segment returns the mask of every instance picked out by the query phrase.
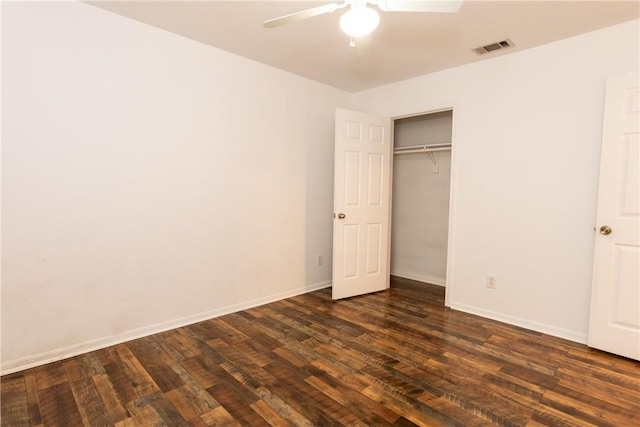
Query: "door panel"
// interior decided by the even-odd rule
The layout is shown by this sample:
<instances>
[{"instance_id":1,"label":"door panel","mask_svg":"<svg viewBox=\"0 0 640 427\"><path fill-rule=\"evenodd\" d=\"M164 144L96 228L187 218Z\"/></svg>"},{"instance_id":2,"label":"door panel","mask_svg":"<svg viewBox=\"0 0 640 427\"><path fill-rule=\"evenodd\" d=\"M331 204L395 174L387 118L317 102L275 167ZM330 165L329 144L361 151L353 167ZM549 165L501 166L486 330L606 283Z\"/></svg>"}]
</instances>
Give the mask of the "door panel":
<instances>
[{"instance_id":1,"label":"door panel","mask_svg":"<svg viewBox=\"0 0 640 427\"><path fill-rule=\"evenodd\" d=\"M636 160L640 157L639 142L640 140L638 134L633 135L628 135L624 138L623 147L624 153L623 157L626 158L623 169L621 182L624 183L624 192L621 198L621 215L631 217L640 215L640 193L638 190L638 182L640 182L639 162Z\"/></svg>"},{"instance_id":2,"label":"door panel","mask_svg":"<svg viewBox=\"0 0 640 427\"><path fill-rule=\"evenodd\" d=\"M640 294L638 284L640 281L637 265L640 254L638 247L616 244L614 247L614 254L613 271L619 273L612 276L612 283L613 303L611 309L611 322L616 325L622 327L640 328L637 308L640 301ZM630 302L635 302L635 304L630 304Z\"/></svg>"},{"instance_id":3,"label":"door panel","mask_svg":"<svg viewBox=\"0 0 640 427\"><path fill-rule=\"evenodd\" d=\"M389 246L391 140L390 119L353 111L338 109L336 113L334 199L333 295L334 299L342 298L386 289L389 284L387 255Z\"/></svg>"},{"instance_id":4,"label":"door panel","mask_svg":"<svg viewBox=\"0 0 640 427\"><path fill-rule=\"evenodd\" d=\"M383 162L384 159L382 155L378 154L369 154L369 165L368 173L369 171L368 184L368 206L375 207L381 206L383 195L383 173L384 169Z\"/></svg>"},{"instance_id":5,"label":"door panel","mask_svg":"<svg viewBox=\"0 0 640 427\"><path fill-rule=\"evenodd\" d=\"M594 254L594 267L589 336L589 345L613 353L640 360L640 153L639 149L640 121L640 88L638 72L608 78L606 93L596 231ZM600 229L605 226L611 230Z\"/></svg>"},{"instance_id":6,"label":"door panel","mask_svg":"<svg viewBox=\"0 0 640 427\"><path fill-rule=\"evenodd\" d=\"M367 232L367 240L365 246L367 250L366 265L365 273L367 276L379 274L381 262L381 255L380 251L381 247L381 228L380 224L366 224Z\"/></svg>"},{"instance_id":7,"label":"door panel","mask_svg":"<svg viewBox=\"0 0 640 427\"><path fill-rule=\"evenodd\" d=\"M343 267L342 269L343 273L342 278L345 279L356 278L358 273L358 259L359 237L359 228L357 224L348 224L343 227L343 245L344 249L343 260Z\"/></svg>"},{"instance_id":8,"label":"door panel","mask_svg":"<svg viewBox=\"0 0 640 427\"><path fill-rule=\"evenodd\" d=\"M344 203L345 206L354 207L359 207L360 203L360 153L348 151L344 153L344 166L345 170L344 183L345 194Z\"/></svg>"}]
</instances>

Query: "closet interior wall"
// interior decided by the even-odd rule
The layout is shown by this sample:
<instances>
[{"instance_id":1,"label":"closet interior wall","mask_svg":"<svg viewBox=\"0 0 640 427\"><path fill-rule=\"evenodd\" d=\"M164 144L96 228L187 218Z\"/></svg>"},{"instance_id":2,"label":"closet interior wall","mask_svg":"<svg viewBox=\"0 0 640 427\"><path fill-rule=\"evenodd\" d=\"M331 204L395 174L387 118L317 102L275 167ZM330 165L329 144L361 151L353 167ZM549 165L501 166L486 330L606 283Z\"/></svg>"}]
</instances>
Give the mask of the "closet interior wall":
<instances>
[{"instance_id":1,"label":"closet interior wall","mask_svg":"<svg viewBox=\"0 0 640 427\"><path fill-rule=\"evenodd\" d=\"M392 217L391 248L391 274L398 276L444 286L446 281L446 275L451 164L451 150L428 153L394 154ZM413 146L452 143L452 110L394 120L394 148Z\"/></svg>"}]
</instances>

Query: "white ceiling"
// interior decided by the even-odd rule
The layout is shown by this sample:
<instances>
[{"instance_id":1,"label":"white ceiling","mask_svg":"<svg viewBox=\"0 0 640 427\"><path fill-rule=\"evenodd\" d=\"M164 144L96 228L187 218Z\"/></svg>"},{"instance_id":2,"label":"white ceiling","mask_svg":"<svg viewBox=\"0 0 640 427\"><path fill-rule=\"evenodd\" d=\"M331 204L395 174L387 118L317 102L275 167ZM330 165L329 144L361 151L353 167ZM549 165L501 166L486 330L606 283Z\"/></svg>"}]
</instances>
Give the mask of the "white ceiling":
<instances>
[{"instance_id":1,"label":"white ceiling","mask_svg":"<svg viewBox=\"0 0 640 427\"><path fill-rule=\"evenodd\" d=\"M355 92L452 67L518 51L619 23L640 18L640 1L593 1L566 0L562 1L520 0L500 1L466 0L457 14L382 12L380 25L373 34L367 52L359 54L349 47L349 38L339 30L338 22L343 10L272 29L263 28L263 21L331 1L145 1L106 1L90 2L96 6L236 54L351 92ZM480 56L470 49L505 39L512 40L516 47Z\"/></svg>"}]
</instances>

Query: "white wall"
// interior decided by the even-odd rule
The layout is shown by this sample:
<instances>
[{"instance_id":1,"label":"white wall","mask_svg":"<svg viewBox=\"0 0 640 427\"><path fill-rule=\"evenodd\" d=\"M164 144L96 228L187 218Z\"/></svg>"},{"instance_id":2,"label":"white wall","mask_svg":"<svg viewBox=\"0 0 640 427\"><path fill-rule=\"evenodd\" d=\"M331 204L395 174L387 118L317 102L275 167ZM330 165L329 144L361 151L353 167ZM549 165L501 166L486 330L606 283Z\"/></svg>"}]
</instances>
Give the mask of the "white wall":
<instances>
[{"instance_id":1,"label":"white wall","mask_svg":"<svg viewBox=\"0 0 640 427\"><path fill-rule=\"evenodd\" d=\"M450 186L451 152L447 151L432 152L434 159L428 153L394 154L391 248L391 274L398 276L444 286L446 277ZM442 112L401 119L394 121L394 147L400 147L444 143L450 143L452 134L452 111Z\"/></svg>"},{"instance_id":2,"label":"white wall","mask_svg":"<svg viewBox=\"0 0 640 427\"><path fill-rule=\"evenodd\" d=\"M440 72L355 94L354 103L356 108L394 117L454 106L452 230L447 289L449 303L454 308L494 318L583 342L587 335L599 160L605 79L609 75L637 69L639 64L639 24L633 21L536 48ZM497 274L497 289L492 290L485 287L487 273Z\"/></svg>"},{"instance_id":3,"label":"white wall","mask_svg":"<svg viewBox=\"0 0 640 427\"><path fill-rule=\"evenodd\" d=\"M2 197L2 370L6 372L327 285L330 278L334 107L349 107L348 94L77 2L4 2L2 17ZM317 254L324 255L324 266L314 266Z\"/></svg>"}]
</instances>

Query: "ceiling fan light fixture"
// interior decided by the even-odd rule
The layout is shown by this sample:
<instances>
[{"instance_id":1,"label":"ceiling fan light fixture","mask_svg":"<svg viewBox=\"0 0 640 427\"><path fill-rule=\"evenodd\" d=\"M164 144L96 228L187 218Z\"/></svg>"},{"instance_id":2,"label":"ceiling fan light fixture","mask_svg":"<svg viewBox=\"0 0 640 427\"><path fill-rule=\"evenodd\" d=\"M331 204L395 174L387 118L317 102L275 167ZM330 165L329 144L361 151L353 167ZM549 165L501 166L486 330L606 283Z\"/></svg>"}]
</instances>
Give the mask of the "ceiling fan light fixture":
<instances>
[{"instance_id":1,"label":"ceiling fan light fixture","mask_svg":"<svg viewBox=\"0 0 640 427\"><path fill-rule=\"evenodd\" d=\"M365 5L360 7L352 7L346 12L342 16L340 20L340 29L348 35L352 37L361 37L369 34L377 28L380 20L378 13Z\"/></svg>"}]
</instances>

